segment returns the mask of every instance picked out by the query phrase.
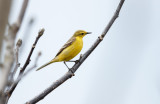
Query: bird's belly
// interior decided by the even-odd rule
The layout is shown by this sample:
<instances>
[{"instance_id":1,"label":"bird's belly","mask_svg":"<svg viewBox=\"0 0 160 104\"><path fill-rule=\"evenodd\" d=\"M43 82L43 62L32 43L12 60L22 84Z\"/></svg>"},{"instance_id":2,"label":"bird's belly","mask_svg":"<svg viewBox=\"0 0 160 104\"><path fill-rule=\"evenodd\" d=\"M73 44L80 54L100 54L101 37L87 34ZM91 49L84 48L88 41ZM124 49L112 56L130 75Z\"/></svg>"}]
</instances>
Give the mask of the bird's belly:
<instances>
[{"instance_id":1,"label":"bird's belly","mask_svg":"<svg viewBox=\"0 0 160 104\"><path fill-rule=\"evenodd\" d=\"M59 56L58 55L59 61L68 61L75 57L82 49L83 45L83 41L82 40L78 40L74 42L73 42L70 46L63 50Z\"/></svg>"}]
</instances>

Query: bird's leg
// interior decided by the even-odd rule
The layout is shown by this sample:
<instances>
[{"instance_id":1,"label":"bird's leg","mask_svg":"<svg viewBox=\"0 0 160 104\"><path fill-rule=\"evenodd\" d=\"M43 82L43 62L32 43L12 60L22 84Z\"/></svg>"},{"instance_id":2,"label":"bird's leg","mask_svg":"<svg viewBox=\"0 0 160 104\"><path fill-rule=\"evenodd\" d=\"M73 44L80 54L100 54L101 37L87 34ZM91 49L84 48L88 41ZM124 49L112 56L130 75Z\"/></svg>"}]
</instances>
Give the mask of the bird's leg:
<instances>
[{"instance_id":1,"label":"bird's leg","mask_svg":"<svg viewBox=\"0 0 160 104\"><path fill-rule=\"evenodd\" d=\"M70 70L72 69L68 67L65 61L64 62L64 63L69 70L72 74L73 77L74 75L74 74L72 70Z\"/></svg>"},{"instance_id":2,"label":"bird's leg","mask_svg":"<svg viewBox=\"0 0 160 104\"><path fill-rule=\"evenodd\" d=\"M74 61L75 60L66 61L69 62L75 62L77 64L82 57L84 55L81 54L79 59Z\"/></svg>"},{"instance_id":3,"label":"bird's leg","mask_svg":"<svg viewBox=\"0 0 160 104\"><path fill-rule=\"evenodd\" d=\"M69 70L70 70L70 69L67 65L65 61L64 62L64 63Z\"/></svg>"}]
</instances>

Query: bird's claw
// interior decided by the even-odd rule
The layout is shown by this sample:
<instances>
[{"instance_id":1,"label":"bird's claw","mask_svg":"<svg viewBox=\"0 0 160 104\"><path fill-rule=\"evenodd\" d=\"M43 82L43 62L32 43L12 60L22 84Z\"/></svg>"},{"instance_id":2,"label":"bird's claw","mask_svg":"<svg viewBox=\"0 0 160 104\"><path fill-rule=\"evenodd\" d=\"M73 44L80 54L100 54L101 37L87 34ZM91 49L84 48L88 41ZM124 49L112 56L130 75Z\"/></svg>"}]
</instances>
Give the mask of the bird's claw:
<instances>
[{"instance_id":1,"label":"bird's claw","mask_svg":"<svg viewBox=\"0 0 160 104\"><path fill-rule=\"evenodd\" d=\"M75 60L75 64L79 63L79 60Z\"/></svg>"},{"instance_id":2,"label":"bird's claw","mask_svg":"<svg viewBox=\"0 0 160 104\"><path fill-rule=\"evenodd\" d=\"M78 60L74 61L76 64L79 63L83 55L84 54L80 54L80 56Z\"/></svg>"}]
</instances>

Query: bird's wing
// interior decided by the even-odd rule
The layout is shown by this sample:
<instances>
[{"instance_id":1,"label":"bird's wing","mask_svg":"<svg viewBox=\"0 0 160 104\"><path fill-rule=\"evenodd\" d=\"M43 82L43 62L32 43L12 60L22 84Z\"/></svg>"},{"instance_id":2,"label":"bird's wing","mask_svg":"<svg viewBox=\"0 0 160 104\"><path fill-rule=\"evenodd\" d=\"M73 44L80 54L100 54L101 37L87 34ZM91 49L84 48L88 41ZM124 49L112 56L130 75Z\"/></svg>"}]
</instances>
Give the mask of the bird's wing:
<instances>
[{"instance_id":1,"label":"bird's wing","mask_svg":"<svg viewBox=\"0 0 160 104\"><path fill-rule=\"evenodd\" d=\"M57 54L56 56L58 56L62 51L73 43L76 39L75 37L71 37L66 43L67 44L64 44Z\"/></svg>"}]
</instances>

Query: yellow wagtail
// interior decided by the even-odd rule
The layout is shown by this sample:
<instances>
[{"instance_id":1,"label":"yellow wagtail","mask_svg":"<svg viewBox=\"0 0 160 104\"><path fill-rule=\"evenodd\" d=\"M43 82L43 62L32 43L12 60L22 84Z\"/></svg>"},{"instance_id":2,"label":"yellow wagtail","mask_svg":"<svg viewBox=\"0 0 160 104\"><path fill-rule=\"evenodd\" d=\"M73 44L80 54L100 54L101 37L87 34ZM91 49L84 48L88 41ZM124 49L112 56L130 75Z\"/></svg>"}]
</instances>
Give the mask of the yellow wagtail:
<instances>
[{"instance_id":1,"label":"yellow wagtail","mask_svg":"<svg viewBox=\"0 0 160 104\"><path fill-rule=\"evenodd\" d=\"M55 57L54 59L53 59L49 62L43 65L36 70L36 71L41 69L50 64L55 62L59 62L64 61L64 63L67 67L68 69L68 67L65 62L70 60L76 56L82 49L83 45L83 38L86 34L90 34L92 32L87 32L83 30L80 30L76 31L73 35L63 46L59 51ZM73 60L72 62L74 62Z\"/></svg>"}]
</instances>

